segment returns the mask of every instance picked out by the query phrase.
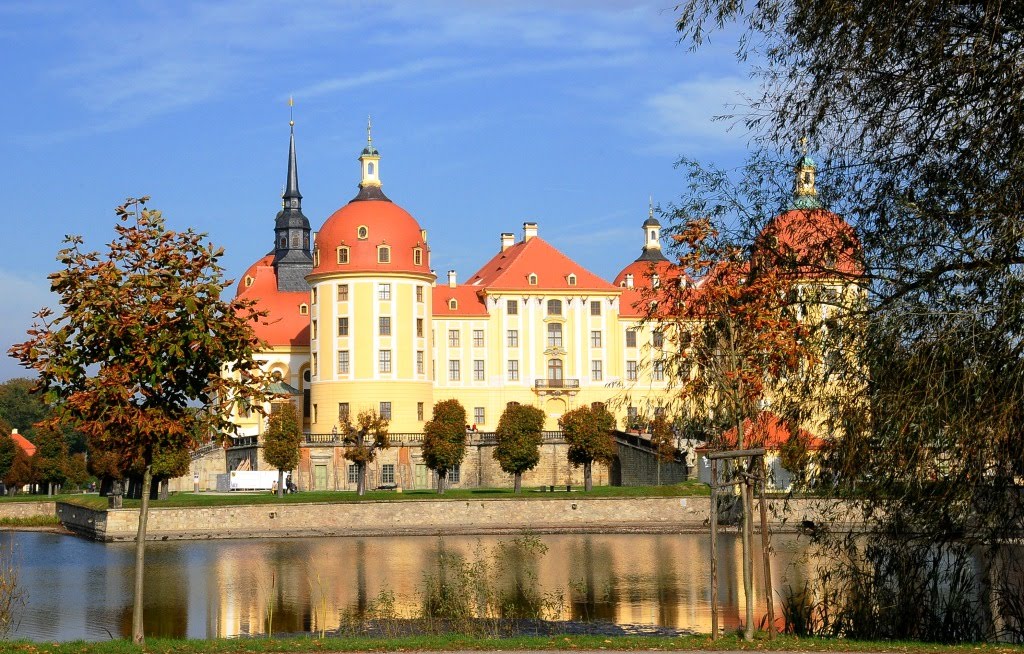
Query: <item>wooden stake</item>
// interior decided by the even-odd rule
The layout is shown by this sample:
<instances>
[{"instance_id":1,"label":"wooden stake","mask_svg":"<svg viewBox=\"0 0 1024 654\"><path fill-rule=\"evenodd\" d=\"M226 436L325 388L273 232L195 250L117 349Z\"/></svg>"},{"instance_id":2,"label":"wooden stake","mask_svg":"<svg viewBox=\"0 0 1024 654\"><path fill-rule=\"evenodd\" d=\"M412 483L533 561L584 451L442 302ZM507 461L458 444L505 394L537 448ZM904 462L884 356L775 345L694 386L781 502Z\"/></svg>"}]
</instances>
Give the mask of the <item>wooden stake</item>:
<instances>
[{"instance_id":1,"label":"wooden stake","mask_svg":"<svg viewBox=\"0 0 1024 654\"><path fill-rule=\"evenodd\" d=\"M768 528L766 505L766 494L767 472L764 456L757 458L760 462L760 490L759 497L763 562L768 625L768 635L770 640L774 639L775 631L773 601L773 593L770 558L770 536Z\"/></svg>"},{"instance_id":2,"label":"wooden stake","mask_svg":"<svg viewBox=\"0 0 1024 654\"><path fill-rule=\"evenodd\" d=\"M717 544L718 518L718 467L716 459L711 459L711 484L710 517L711 535L710 544L711 603L711 636L712 640L718 639L718 574L717 565L718 561Z\"/></svg>"}]
</instances>

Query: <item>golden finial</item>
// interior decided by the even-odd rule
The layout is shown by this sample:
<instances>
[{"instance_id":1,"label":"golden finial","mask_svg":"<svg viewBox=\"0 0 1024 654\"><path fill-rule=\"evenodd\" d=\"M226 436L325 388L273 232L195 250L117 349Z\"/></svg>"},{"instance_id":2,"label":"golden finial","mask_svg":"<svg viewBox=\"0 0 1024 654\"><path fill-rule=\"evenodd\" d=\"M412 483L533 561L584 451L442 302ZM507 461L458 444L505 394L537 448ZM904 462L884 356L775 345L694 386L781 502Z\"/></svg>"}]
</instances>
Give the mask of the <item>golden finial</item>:
<instances>
[{"instance_id":1,"label":"golden finial","mask_svg":"<svg viewBox=\"0 0 1024 654\"><path fill-rule=\"evenodd\" d=\"M649 197L649 217L653 219L653 196L652 193Z\"/></svg>"},{"instance_id":2,"label":"golden finial","mask_svg":"<svg viewBox=\"0 0 1024 654\"><path fill-rule=\"evenodd\" d=\"M368 146L372 146L372 137L371 132L372 126L371 117L372 116L368 115L367 126L367 140Z\"/></svg>"},{"instance_id":3,"label":"golden finial","mask_svg":"<svg viewBox=\"0 0 1024 654\"><path fill-rule=\"evenodd\" d=\"M293 111L294 104L294 100L291 95L288 102L289 106L289 115L290 119L288 124L293 127L294 126Z\"/></svg>"}]
</instances>

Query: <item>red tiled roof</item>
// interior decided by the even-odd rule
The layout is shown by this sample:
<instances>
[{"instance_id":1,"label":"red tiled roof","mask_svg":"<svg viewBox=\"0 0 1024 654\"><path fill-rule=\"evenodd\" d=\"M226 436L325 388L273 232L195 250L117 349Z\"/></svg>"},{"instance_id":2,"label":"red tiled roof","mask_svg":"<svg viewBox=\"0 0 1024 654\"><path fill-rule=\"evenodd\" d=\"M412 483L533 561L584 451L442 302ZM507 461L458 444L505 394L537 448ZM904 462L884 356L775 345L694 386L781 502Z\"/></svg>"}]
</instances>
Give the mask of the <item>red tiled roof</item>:
<instances>
[{"instance_id":1,"label":"red tiled roof","mask_svg":"<svg viewBox=\"0 0 1024 654\"><path fill-rule=\"evenodd\" d=\"M497 254L469 279L466 285L497 290L549 290L616 291L615 287L603 279L585 269L538 236L534 236L528 240L520 242ZM536 286L530 286L528 277L532 273L536 273L538 280ZM570 285L568 279L570 274L576 274L576 285Z\"/></svg>"},{"instance_id":2,"label":"red tiled roof","mask_svg":"<svg viewBox=\"0 0 1024 654\"><path fill-rule=\"evenodd\" d=\"M661 285L678 284L679 269L670 262L665 260L655 262L638 260L629 264L616 276L614 284L618 287L621 292L619 308L619 315L623 317L638 318L645 316L651 301L657 299L656 295L650 292L652 285L652 275L657 274ZM633 287L625 287L627 274L631 274L633 278Z\"/></svg>"},{"instance_id":3,"label":"red tiled roof","mask_svg":"<svg viewBox=\"0 0 1024 654\"><path fill-rule=\"evenodd\" d=\"M11 439L24 451L27 456L33 456L36 451L36 446L29 441L22 435L16 432L12 432L10 435Z\"/></svg>"},{"instance_id":4,"label":"red tiled roof","mask_svg":"<svg viewBox=\"0 0 1024 654\"><path fill-rule=\"evenodd\" d=\"M748 418L743 420L744 442L744 448L763 447L769 450L778 450L790 440L792 431L788 423L772 412L768 411L761 411L755 419ZM814 450L820 449L824 442L818 437L805 429L797 429L797 437L804 441L809 449ZM723 444L727 447L735 447L737 440L737 431L734 427L723 432L721 439Z\"/></svg>"},{"instance_id":5,"label":"red tiled roof","mask_svg":"<svg viewBox=\"0 0 1024 654\"><path fill-rule=\"evenodd\" d=\"M800 267L803 274L814 273L827 276L834 274L853 277L862 276L861 246L852 227L838 215L823 209L802 210L793 208L773 218L760 233L755 242L755 258L771 257L783 261L790 261Z\"/></svg>"},{"instance_id":6,"label":"red tiled roof","mask_svg":"<svg viewBox=\"0 0 1024 654\"><path fill-rule=\"evenodd\" d=\"M438 285L432 288L432 316L437 317L460 316L488 316L486 306L481 296L481 288L464 285L453 287L446 285ZM457 308L453 310L449 306L452 299L457 300Z\"/></svg>"},{"instance_id":7,"label":"red tiled roof","mask_svg":"<svg viewBox=\"0 0 1024 654\"><path fill-rule=\"evenodd\" d=\"M317 234L316 247L319 251L319 265L314 266L313 274L344 272L419 273L430 276L429 249L424 240L421 228L413 216L392 202L384 200L353 200L330 216ZM390 246L390 263L378 263L378 246ZM349 263L338 264L337 250L338 246L347 246L349 250ZM366 237L360 240L358 232L361 226L367 229ZM420 264L415 264L414 253L416 249L420 249Z\"/></svg>"},{"instance_id":8,"label":"red tiled roof","mask_svg":"<svg viewBox=\"0 0 1024 654\"><path fill-rule=\"evenodd\" d=\"M238 285L237 298L256 300L255 309L268 312L254 327L257 336L272 346L309 346L310 336L310 319L308 314L304 315L300 313L300 305L309 304L310 296L308 292L282 292L277 289L276 271L273 266L273 254L268 254L252 265L244 274ZM252 278L252 285L245 286L246 278Z\"/></svg>"}]
</instances>

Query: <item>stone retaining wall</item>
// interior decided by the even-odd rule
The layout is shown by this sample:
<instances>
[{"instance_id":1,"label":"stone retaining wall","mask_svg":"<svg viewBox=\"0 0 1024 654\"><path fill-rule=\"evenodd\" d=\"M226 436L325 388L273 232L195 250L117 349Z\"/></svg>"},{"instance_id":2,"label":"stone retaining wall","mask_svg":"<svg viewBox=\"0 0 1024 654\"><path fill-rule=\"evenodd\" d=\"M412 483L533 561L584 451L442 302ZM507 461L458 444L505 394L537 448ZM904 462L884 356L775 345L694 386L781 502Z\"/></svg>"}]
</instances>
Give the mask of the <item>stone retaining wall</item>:
<instances>
[{"instance_id":1,"label":"stone retaining wall","mask_svg":"<svg viewBox=\"0 0 1024 654\"><path fill-rule=\"evenodd\" d=\"M56 503L53 501L28 501L22 502L10 501L0 502L0 519L7 518L14 518L19 519L35 517L49 517L55 515L55 507Z\"/></svg>"},{"instance_id":2,"label":"stone retaining wall","mask_svg":"<svg viewBox=\"0 0 1024 654\"><path fill-rule=\"evenodd\" d=\"M589 498L580 496L553 499L421 500L338 503L284 504L149 509L148 540L322 536L492 534L532 532L543 533L656 533L706 530L709 513L709 497L666 498ZM133 540L137 527L138 509L96 511L59 503L57 513L68 528L84 536L105 541ZM775 530L795 530L805 521L820 522L827 519L822 512L823 503L815 500L793 500L785 511L781 501L772 501L771 518Z\"/></svg>"}]
</instances>

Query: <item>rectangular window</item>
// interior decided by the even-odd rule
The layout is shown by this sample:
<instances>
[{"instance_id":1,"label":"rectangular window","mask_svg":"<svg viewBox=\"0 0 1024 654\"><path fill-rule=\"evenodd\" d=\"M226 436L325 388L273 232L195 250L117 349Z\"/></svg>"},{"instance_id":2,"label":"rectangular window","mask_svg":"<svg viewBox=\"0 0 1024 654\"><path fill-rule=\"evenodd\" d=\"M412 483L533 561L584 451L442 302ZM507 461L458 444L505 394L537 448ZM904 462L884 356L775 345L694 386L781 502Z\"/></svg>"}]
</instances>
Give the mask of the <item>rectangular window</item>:
<instances>
[{"instance_id":1,"label":"rectangular window","mask_svg":"<svg viewBox=\"0 0 1024 654\"><path fill-rule=\"evenodd\" d=\"M626 376L627 380L632 381L637 381L637 361L626 361Z\"/></svg>"},{"instance_id":2,"label":"rectangular window","mask_svg":"<svg viewBox=\"0 0 1024 654\"><path fill-rule=\"evenodd\" d=\"M413 261L416 266L422 265L422 249L416 248L413 253L414 254Z\"/></svg>"},{"instance_id":3,"label":"rectangular window","mask_svg":"<svg viewBox=\"0 0 1024 654\"><path fill-rule=\"evenodd\" d=\"M395 483L395 468L394 464L383 464L381 467L381 484L389 485Z\"/></svg>"},{"instance_id":4,"label":"rectangular window","mask_svg":"<svg viewBox=\"0 0 1024 654\"><path fill-rule=\"evenodd\" d=\"M473 347L484 347L484 330L473 330Z\"/></svg>"},{"instance_id":5,"label":"rectangular window","mask_svg":"<svg viewBox=\"0 0 1024 654\"><path fill-rule=\"evenodd\" d=\"M312 353L311 358L311 375L315 377L318 373L318 357L317 353Z\"/></svg>"},{"instance_id":6,"label":"rectangular window","mask_svg":"<svg viewBox=\"0 0 1024 654\"><path fill-rule=\"evenodd\" d=\"M349 464L348 468L347 479L349 485L358 485L358 466L355 464Z\"/></svg>"},{"instance_id":7,"label":"rectangular window","mask_svg":"<svg viewBox=\"0 0 1024 654\"><path fill-rule=\"evenodd\" d=\"M338 404L338 413L339 423L344 424L348 422L350 409L349 407L349 403L346 402Z\"/></svg>"},{"instance_id":8,"label":"rectangular window","mask_svg":"<svg viewBox=\"0 0 1024 654\"><path fill-rule=\"evenodd\" d=\"M340 317L338 320L338 336L349 336L349 321L348 317Z\"/></svg>"},{"instance_id":9,"label":"rectangular window","mask_svg":"<svg viewBox=\"0 0 1024 654\"><path fill-rule=\"evenodd\" d=\"M337 301L349 301L349 284L342 284L338 286L337 295Z\"/></svg>"},{"instance_id":10,"label":"rectangular window","mask_svg":"<svg viewBox=\"0 0 1024 654\"><path fill-rule=\"evenodd\" d=\"M514 329L507 330L507 341L508 347L519 347L519 339L518 330Z\"/></svg>"},{"instance_id":11,"label":"rectangular window","mask_svg":"<svg viewBox=\"0 0 1024 654\"><path fill-rule=\"evenodd\" d=\"M664 366L664 361L660 360L656 360L653 362L652 377L654 381L664 381L665 377Z\"/></svg>"},{"instance_id":12,"label":"rectangular window","mask_svg":"<svg viewBox=\"0 0 1024 654\"><path fill-rule=\"evenodd\" d=\"M449 361L449 381L459 381L461 377L460 361L456 360L451 360L453 361Z\"/></svg>"},{"instance_id":13,"label":"rectangular window","mask_svg":"<svg viewBox=\"0 0 1024 654\"><path fill-rule=\"evenodd\" d=\"M318 409L318 405L313 403L312 408L312 412L311 416L312 422L317 422Z\"/></svg>"},{"instance_id":14,"label":"rectangular window","mask_svg":"<svg viewBox=\"0 0 1024 654\"><path fill-rule=\"evenodd\" d=\"M416 337L423 337L424 333L424 322L422 318L416 318Z\"/></svg>"},{"instance_id":15,"label":"rectangular window","mask_svg":"<svg viewBox=\"0 0 1024 654\"><path fill-rule=\"evenodd\" d=\"M518 315L518 300L507 300L506 309L508 315Z\"/></svg>"},{"instance_id":16,"label":"rectangular window","mask_svg":"<svg viewBox=\"0 0 1024 654\"><path fill-rule=\"evenodd\" d=\"M390 283L382 283L378 285L378 299L386 301L391 299L391 287Z\"/></svg>"},{"instance_id":17,"label":"rectangular window","mask_svg":"<svg viewBox=\"0 0 1024 654\"><path fill-rule=\"evenodd\" d=\"M389 401L381 401L379 404L379 413L380 417L390 420L392 417L392 403Z\"/></svg>"},{"instance_id":18,"label":"rectangular window","mask_svg":"<svg viewBox=\"0 0 1024 654\"><path fill-rule=\"evenodd\" d=\"M424 402L417 402L417 421L424 421Z\"/></svg>"},{"instance_id":19,"label":"rectangular window","mask_svg":"<svg viewBox=\"0 0 1024 654\"><path fill-rule=\"evenodd\" d=\"M317 336L317 332L318 320L311 320L310 337L314 340Z\"/></svg>"},{"instance_id":20,"label":"rectangular window","mask_svg":"<svg viewBox=\"0 0 1024 654\"><path fill-rule=\"evenodd\" d=\"M602 332L599 330L591 330L591 347L598 348L602 347Z\"/></svg>"},{"instance_id":21,"label":"rectangular window","mask_svg":"<svg viewBox=\"0 0 1024 654\"><path fill-rule=\"evenodd\" d=\"M390 316L379 316L379 335L384 336L391 336L391 321Z\"/></svg>"},{"instance_id":22,"label":"rectangular window","mask_svg":"<svg viewBox=\"0 0 1024 654\"><path fill-rule=\"evenodd\" d=\"M627 329L625 334L626 338L626 348L635 348L637 340L636 337L636 330L632 328Z\"/></svg>"},{"instance_id":23,"label":"rectangular window","mask_svg":"<svg viewBox=\"0 0 1024 654\"><path fill-rule=\"evenodd\" d=\"M391 365L392 363L391 350L380 350L379 355L379 372L386 373L390 373L392 369Z\"/></svg>"},{"instance_id":24,"label":"rectangular window","mask_svg":"<svg viewBox=\"0 0 1024 654\"><path fill-rule=\"evenodd\" d=\"M601 302L598 300L594 300L590 302L590 314L593 316L600 316L602 312L601 311Z\"/></svg>"},{"instance_id":25,"label":"rectangular window","mask_svg":"<svg viewBox=\"0 0 1024 654\"><path fill-rule=\"evenodd\" d=\"M507 373L509 381L519 381L519 360L508 360L507 365Z\"/></svg>"},{"instance_id":26,"label":"rectangular window","mask_svg":"<svg viewBox=\"0 0 1024 654\"><path fill-rule=\"evenodd\" d=\"M417 302L422 303L424 295L422 286L416 286L415 297Z\"/></svg>"},{"instance_id":27,"label":"rectangular window","mask_svg":"<svg viewBox=\"0 0 1024 654\"><path fill-rule=\"evenodd\" d=\"M603 377L603 362L600 360L593 360L591 364L591 377L592 381L602 381Z\"/></svg>"},{"instance_id":28,"label":"rectangular window","mask_svg":"<svg viewBox=\"0 0 1024 654\"><path fill-rule=\"evenodd\" d=\"M318 290L315 286L311 290L311 304L316 304L317 302L318 294Z\"/></svg>"},{"instance_id":29,"label":"rectangular window","mask_svg":"<svg viewBox=\"0 0 1024 654\"><path fill-rule=\"evenodd\" d=\"M448 482L452 484L457 484L460 482L461 472L461 467L458 463L448 472Z\"/></svg>"},{"instance_id":30,"label":"rectangular window","mask_svg":"<svg viewBox=\"0 0 1024 654\"><path fill-rule=\"evenodd\" d=\"M460 347L460 334L459 330L451 329L448 333L448 343L449 347Z\"/></svg>"},{"instance_id":31,"label":"rectangular window","mask_svg":"<svg viewBox=\"0 0 1024 654\"><path fill-rule=\"evenodd\" d=\"M479 426L485 424L485 407L474 407L474 424Z\"/></svg>"},{"instance_id":32,"label":"rectangular window","mask_svg":"<svg viewBox=\"0 0 1024 654\"><path fill-rule=\"evenodd\" d=\"M485 377L485 368L483 360L474 360L473 364L474 366L473 377L474 381L484 381Z\"/></svg>"},{"instance_id":33,"label":"rectangular window","mask_svg":"<svg viewBox=\"0 0 1024 654\"><path fill-rule=\"evenodd\" d=\"M378 248L378 263L390 263L390 248L382 246Z\"/></svg>"},{"instance_id":34,"label":"rectangular window","mask_svg":"<svg viewBox=\"0 0 1024 654\"><path fill-rule=\"evenodd\" d=\"M339 374L348 374L350 371L350 365L349 350L342 350L338 352L338 370Z\"/></svg>"},{"instance_id":35,"label":"rectangular window","mask_svg":"<svg viewBox=\"0 0 1024 654\"><path fill-rule=\"evenodd\" d=\"M655 348L659 348L663 347L664 336L662 330L654 330L652 333L652 343Z\"/></svg>"},{"instance_id":36,"label":"rectangular window","mask_svg":"<svg viewBox=\"0 0 1024 654\"><path fill-rule=\"evenodd\" d=\"M349 264L349 248L342 246L337 248L337 264Z\"/></svg>"},{"instance_id":37,"label":"rectangular window","mask_svg":"<svg viewBox=\"0 0 1024 654\"><path fill-rule=\"evenodd\" d=\"M562 325L559 323L549 323L547 331L547 347L562 347Z\"/></svg>"},{"instance_id":38,"label":"rectangular window","mask_svg":"<svg viewBox=\"0 0 1024 654\"><path fill-rule=\"evenodd\" d=\"M424 352L421 350L416 352L416 370L417 374L424 374Z\"/></svg>"}]
</instances>

